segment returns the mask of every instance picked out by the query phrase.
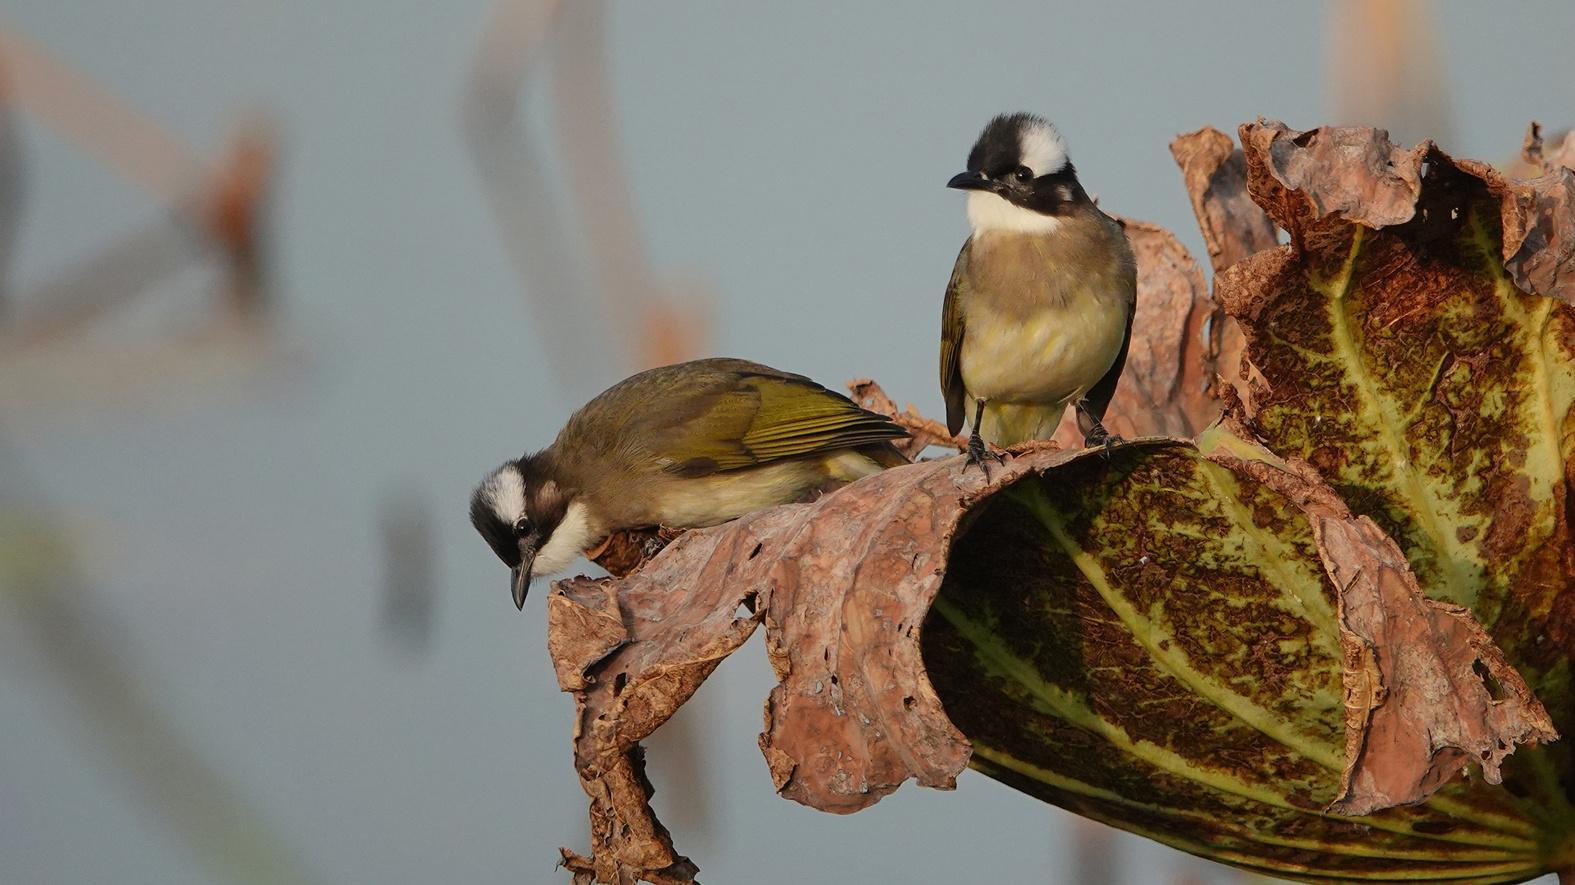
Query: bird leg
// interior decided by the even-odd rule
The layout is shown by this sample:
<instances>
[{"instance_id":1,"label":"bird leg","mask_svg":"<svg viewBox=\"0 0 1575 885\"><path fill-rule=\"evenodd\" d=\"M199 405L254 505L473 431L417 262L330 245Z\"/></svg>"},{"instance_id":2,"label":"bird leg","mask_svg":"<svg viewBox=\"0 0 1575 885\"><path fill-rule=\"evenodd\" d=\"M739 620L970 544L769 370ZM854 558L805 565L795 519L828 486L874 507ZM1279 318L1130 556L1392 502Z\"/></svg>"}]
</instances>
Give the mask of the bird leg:
<instances>
[{"instance_id":1,"label":"bird leg","mask_svg":"<svg viewBox=\"0 0 1575 885\"><path fill-rule=\"evenodd\" d=\"M1091 410L1087 400L1078 400L1076 406L1079 428L1083 433L1085 447L1091 448L1102 445L1108 459L1110 450L1125 441L1119 436L1112 434L1104 427L1100 417Z\"/></svg>"},{"instance_id":2,"label":"bird leg","mask_svg":"<svg viewBox=\"0 0 1575 885\"><path fill-rule=\"evenodd\" d=\"M976 400L976 410L967 450L964 471L971 465L977 464L984 473L987 483L990 477L987 461L992 459L999 465L1005 466L1001 456L986 444L980 433L983 410L986 402L983 398Z\"/></svg>"}]
</instances>

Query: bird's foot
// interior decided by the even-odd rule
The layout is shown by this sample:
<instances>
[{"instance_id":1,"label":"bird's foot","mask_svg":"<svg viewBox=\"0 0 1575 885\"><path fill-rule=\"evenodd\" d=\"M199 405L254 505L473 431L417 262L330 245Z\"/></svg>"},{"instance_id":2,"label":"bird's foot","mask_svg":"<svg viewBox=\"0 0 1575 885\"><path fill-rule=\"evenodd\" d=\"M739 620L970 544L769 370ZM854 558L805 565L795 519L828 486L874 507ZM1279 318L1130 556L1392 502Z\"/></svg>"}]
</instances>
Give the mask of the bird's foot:
<instances>
[{"instance_id":1,"label":"bird's foot","mask_svg":"<svg viewBox=\"0 0 1575 885\"><path fill-rule=\"evenodd\" d=\"M1101 456L1108 461L1111 452L1114 448L1124 443L1123 438L1118 435L1111 434L1100 424L1096 424L1093 430L1085 436L1084 443L1086 448L1102 447Z\"/></svg>"},{"instance_id":2,"label":"bird's foot","mask_svg":"<svg viewBox=\"0 0 1575 885\"><path fill-rule=\"evenodd\" d=\"M1004 466L1004 460L1001 454L985 442L976 430L969 438L964 471L965 473L968 466L978 465L984 473L987 483L990 478L988 462L992 460L998 465Z\"/></svg>"}]
</instances>

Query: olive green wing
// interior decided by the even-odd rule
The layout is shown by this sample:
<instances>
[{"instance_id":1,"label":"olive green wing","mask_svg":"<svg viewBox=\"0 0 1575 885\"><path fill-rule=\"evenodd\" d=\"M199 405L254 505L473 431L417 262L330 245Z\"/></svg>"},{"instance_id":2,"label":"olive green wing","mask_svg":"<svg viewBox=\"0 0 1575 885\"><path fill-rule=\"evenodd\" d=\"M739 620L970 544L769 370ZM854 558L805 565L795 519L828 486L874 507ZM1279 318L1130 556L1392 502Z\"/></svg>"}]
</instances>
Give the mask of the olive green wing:
<instances>
[{"instance_id":1,"label":"olive green wing","mask_svg":"<svg viewBox=\"0 0 1575 885\"><path fill-rule=\"evenodd\" d=\"M899 425L804 377L741 361L710 361L717 370L702 391L696 390L676 414L670 415L656 455L668 471L691 477L732 470L838 449L879 443L909 435Z\"/></svg>"},{"instance_id":2,"label":"olive green wing","mask_svg":"<svg viewBox=\"0 0 1575 885\"><path fill-rule=\"evenodd\" d=\"M965 418L967 393L961 376L960 357L965 330L961 299L972 242L971 237L961 249L948 284L943 307L940 354L940 383L946 407L948 431L955 436L961 431Z\"/></svg>"}]
</instances>

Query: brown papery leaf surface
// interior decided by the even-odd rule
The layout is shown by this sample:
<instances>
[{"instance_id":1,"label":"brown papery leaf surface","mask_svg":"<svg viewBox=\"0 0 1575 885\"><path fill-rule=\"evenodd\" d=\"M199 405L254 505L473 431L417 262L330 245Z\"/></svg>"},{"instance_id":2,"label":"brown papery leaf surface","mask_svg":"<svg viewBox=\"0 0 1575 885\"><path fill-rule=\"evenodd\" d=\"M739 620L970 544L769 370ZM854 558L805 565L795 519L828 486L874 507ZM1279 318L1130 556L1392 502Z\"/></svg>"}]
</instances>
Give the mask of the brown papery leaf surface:
<instances>
[{"instance_id":1,"label":"brown papery leaf surface","mask_svg":"<svg viewBox=\"0 0 1575 885\"><path fill-rule=\"evenodd\" d=\"M1518 289L1575 303L1575 172L1561 165L1545 165L1543 175L1530 179L1512 179L1481 161L1451 159L1428 140L1408 149L1393 145L1384 131L1361 127L1327 127L1301 132L1274 120L1242 126L1242 146L1256 161L1249 191L1271 216L1304 232L1322 227L1292 219L1337 219L1376 229L1420 221L1423 226L1444 222L1427 216L1428 207L1420 201L1431 161L1441 161L1477 179L1499 204L1502 261Z\"/></svg>"},{"instance_id":2,"label":"brown papery leaf surface","mask_svg":"<svg viewBox=\"0 0 1575 885\"><path fill-rule=\"evenodd\" d=\"M1177 137L1170 145L1171 152L1182 172L1184 182L1208 250L1213 269L1217 272L1257 252L1277 245L1275 226L1263 209L1253 202L1247 190L1245 156L1228 134L1210 126Z\"/></svg>"},{"instance_id":3,"label":"brown papery leaf surface","mask_svg":"<svg viewBox=\"0 0 1575 885\"><path fill-rule=\"evenodd\" d=\"M1210 126L1178 136L1169 147L1178 165L1217 278L1221 271L1258 252L1276 247L1278 243L1275 225L1264 210L1252 201L1247 186L1247 168L1244 154L1227 134ZM1216 311L1210 331L1216 343L1216 383L1231 386L1241 397L1249 396L1247 367L1241 357L1246 342L1238 322L1221 311Z\"/></svg>"},{"instance_id":4,"label":"brown papery leaf surface","mask_svg":"<svg viewBox=\"0 0 1575 885\"><path fill-rule=\"evenodd\" d=\"M1533 178L1560 168L1575 169L1575 130L1566 129L1550 140L1544 137L1540 123L1534 121L1528 125L1521 149L1521 166L1512 167L1510 171L1517 178Z\"/></svg>"},{"instance_id":5,"label":"brown papery leaf surface","mask_svg":"<svg viewBox=\"0 0 1575 885\"><path fill-rule=\"evenodd\" d=\"M637 743L666 721L721 661L764 621L771 663L782 681L770 694L761 745L779 793L821 809L848 813L869 806L912 776L927 786L949 788L968 760L968 741L949 723L925 677L916 634L944 573L945 547L963 512L962 502L986 489L982 471L959 472L957 458L887 471L809 503L765 510L717 528L685 533L644 569L624 579L559 581L549 599L549 644L562 688L576 696L575 761L591 803L593 856L566 855L568 866L604 882L689 882L694 871L649 808L650 789ZM1072 456L1048 450L1016 459L993 473L994 489L1026 471Z\"/></svg>"}]
</instances>

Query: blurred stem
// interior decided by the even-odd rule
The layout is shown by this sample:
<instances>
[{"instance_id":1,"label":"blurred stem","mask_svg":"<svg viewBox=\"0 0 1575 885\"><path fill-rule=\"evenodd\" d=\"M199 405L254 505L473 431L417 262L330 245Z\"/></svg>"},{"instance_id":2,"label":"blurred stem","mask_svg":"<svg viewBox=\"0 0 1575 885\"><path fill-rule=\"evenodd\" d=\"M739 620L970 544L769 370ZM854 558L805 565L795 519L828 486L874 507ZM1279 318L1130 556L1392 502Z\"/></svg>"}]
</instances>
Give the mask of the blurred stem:
<instances>
[{"instance_id":1,"label":"blurred stem","mask_svg":"<svg viewBox=\"0 0 1575 885\"><path fill-rule=\"evenodd\" d=\"M75 144L92 153L120 177L139 186L171 207L179 207L187 195L214 172L209 163L188 143L128 105L69 64L18 33L0 30L0 64L4 65L7 82L7 99Z\"/></svg>"}]
</instances>

